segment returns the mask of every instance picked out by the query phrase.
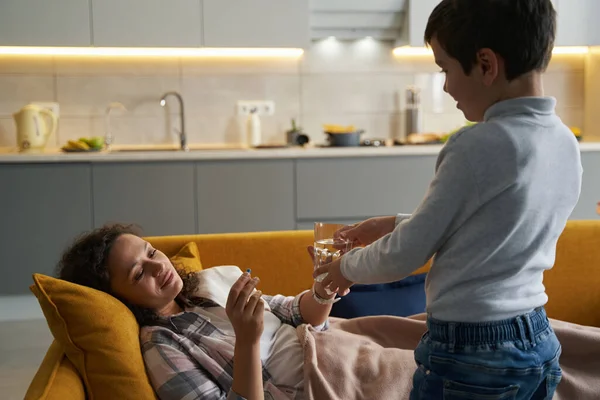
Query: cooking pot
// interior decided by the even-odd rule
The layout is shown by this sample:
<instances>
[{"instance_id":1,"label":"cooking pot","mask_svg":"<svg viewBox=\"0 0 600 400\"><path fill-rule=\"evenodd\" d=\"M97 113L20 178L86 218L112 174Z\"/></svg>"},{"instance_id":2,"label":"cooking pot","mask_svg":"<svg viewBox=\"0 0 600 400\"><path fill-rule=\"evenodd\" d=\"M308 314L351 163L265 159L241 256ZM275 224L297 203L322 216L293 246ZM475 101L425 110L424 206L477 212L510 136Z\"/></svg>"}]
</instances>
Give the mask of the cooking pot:
<instances>
[{"instance_id":1,"label":"cooking pot","mask_svg":"<svg viewBox=\"0 0 600 400\"><path fill-rule=\"evenodd\" d=\"M330 146L335 147L345 147L360 146L360 137L364 132L364 130L356 130L358 131L338 133L326 132L328 141Z\"/></svg>"}]
</instances>

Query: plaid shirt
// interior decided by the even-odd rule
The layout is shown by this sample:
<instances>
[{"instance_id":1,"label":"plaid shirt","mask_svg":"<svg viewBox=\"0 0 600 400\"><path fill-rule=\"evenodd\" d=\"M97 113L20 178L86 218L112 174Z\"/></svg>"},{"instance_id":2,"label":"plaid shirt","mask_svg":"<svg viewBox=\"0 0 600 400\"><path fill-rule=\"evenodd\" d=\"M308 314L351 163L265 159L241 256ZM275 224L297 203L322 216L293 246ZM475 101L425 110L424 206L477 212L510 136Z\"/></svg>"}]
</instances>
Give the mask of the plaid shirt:
<instances>
[{"instance_id":1,"label":"plaid shirt","mask_svg":"<svg viewBox=\"0 0 600 400\"><path fill-rule=\"evenodd\" d=\"M221 307L211 301L204 299L187 300L184 312L170 317L161 317L156 325L143 327L140 335L143 355L149 377L159 398L163 400L196 400L205 399L240 400L244 398L232 391L234 348L230 341L225 341L222 333L204 317L194 311L195 307ZM296 327L305 323L300 313L300 299L304 292L294 297L279 296L262 296L272 311L282 322ZM281 390L273 384L271 374L263 367L263 382L265 399L297 399L303 396L302 392L287 388ZM329 325L327 321L314 329L326 330Z\"/></svg>"}]
</instances>

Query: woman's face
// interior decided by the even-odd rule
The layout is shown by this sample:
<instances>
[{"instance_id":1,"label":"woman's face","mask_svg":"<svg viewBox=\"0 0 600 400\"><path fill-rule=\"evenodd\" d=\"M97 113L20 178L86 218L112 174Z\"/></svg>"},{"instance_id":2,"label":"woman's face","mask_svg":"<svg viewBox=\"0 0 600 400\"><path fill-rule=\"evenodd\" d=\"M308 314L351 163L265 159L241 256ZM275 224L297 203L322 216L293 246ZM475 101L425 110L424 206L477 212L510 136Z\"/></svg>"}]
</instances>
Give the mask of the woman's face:
<instances>
[{"instance_id":1,"label":"woman's face","mask_svg":"<svg viewBox=\"0 0 600 400\"><path fill-rule=\"evenodd\" d=\"M116 239L108 256L108 267L111 287L115 294L127 301L138 306L151 309L157 312L169 306L181 291L183 286L183 282L170 261L165 254L155 249L145 240L137 236L129 234L123 234Z\"/></svg>"}]
</instances>

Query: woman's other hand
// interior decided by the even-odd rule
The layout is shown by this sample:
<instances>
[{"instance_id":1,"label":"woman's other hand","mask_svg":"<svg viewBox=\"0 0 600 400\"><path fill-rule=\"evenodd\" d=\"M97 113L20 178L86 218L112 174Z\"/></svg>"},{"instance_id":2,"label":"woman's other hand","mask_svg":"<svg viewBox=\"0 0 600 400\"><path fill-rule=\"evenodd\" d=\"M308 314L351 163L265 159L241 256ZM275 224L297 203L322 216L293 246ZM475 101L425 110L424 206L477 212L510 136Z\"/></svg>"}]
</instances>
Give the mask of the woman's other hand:
<instances>
[{"instance_id":1,"label":"woman's other hand","mask_svg":"<svg viewBox=\"0 0 600 400\"><path fill-rule=\"evenodd\" d=\"M246 272L234 283L230 290L226 306L226 312L231 322L236 335L236 341L241 341L249 344L258 343L263 332L264 328L264 305L261 298L262 292L258 291L253 292L259 282L259 278L251 278L249 273Z\"/></svg>"},{"instance_id":2,"label":"woman's other hand","mask_svg":"<svg viewBox=\"0 0 600 400\"><path fill-rule=\"evenodd\" d=\"M353 247L358 246L366 246L374 242L394 230L396 216L388 216L386 217L373 217L353 225L348 225L335 232L334 239L338 239L352 242Z\"/></svg>"}]
</instances>

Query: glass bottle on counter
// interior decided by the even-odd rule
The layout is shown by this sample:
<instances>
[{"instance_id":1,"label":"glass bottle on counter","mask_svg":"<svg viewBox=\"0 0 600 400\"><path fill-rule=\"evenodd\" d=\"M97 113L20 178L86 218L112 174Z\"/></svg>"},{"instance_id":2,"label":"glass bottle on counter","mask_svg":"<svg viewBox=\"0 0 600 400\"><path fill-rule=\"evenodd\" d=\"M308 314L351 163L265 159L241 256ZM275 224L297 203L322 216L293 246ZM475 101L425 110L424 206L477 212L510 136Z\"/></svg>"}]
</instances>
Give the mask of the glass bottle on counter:
<instances>
[{"instance_id":1,"label":"glass bottle on counter","mask_svg":"<svg viewBox=\"0 0 600 400\"><path fill-rule=\"evenodd\" d=\"M408 86L406 90L406 99L405 122L405 137L413 133L422 133L422 121L420 95L420 89L416 86Z\"/></svg>"}]
</instances>

